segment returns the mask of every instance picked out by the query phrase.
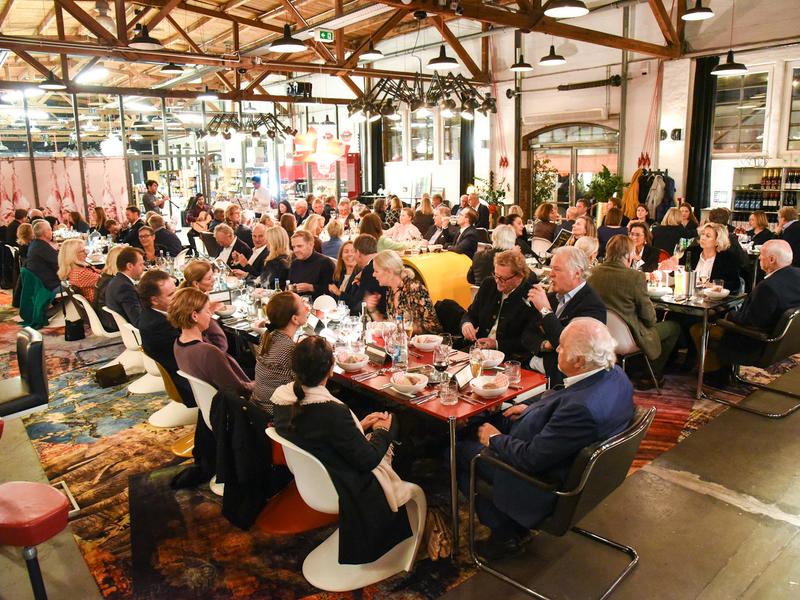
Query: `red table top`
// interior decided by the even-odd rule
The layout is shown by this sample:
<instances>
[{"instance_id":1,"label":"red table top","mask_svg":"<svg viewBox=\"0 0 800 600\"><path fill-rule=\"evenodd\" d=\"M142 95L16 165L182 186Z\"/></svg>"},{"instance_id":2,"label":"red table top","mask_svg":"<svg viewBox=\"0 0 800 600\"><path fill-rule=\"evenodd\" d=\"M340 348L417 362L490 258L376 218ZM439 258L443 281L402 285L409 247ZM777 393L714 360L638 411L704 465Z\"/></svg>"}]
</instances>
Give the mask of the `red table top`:
<instances>
[{"instance_id":1,"label":"red table top","mask_svg":"<svg viewBox=\"0 0 800 600\"><path fill-rule=\"evenodd\" d=\"M390 374L376 376L362 382L353 379L354 375L377 371L380 368L370 363L362 370L351 373L343 372L334 374L334 380L343 385L380 396L407 405L442 421L448 421L451 416L458 421L462 421L528 393L538 388L544 389L546 379L543 374L522 369L519 389L509 389L506 393L496 398L490 399L481 398L467 388L459 394L459 402L453 405L442 405L437 397L418 405L412 402L413 398L400 394L391 388L379 389L389 382ZM409 368L432 364L432 354L415 349L414 351L419 357L409 355ZM435 391L439 385L433 384L421 390L420 395ZM464 365L455 368L451 367L447 372L452 373ZM476 403L472 404L463 400L465 396ZM485 369L486 374L494 373L493 369Z\"/></svg>"}]
</instances>

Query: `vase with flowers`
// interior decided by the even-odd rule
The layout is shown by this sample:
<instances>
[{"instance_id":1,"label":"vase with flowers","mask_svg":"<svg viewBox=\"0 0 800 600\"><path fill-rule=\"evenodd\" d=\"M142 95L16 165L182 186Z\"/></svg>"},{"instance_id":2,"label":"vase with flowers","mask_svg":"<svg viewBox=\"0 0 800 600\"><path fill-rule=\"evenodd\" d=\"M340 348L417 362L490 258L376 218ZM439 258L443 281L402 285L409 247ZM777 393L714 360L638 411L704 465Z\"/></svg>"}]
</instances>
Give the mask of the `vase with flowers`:
<instances>
[{"instance_id":1,"label":"vase with flowers","mask_svg":"<svg viewBox=\"0 0 800 600\"><path fill-rule=\"evenodd\" d=\"M494 171L490 171L488 179L475 178L475 188L479 198L483 199L488 204L490 219L490 228L495 228L499 215L499 206L504 204L506 195L510 190L510 186L504 177L497 181Z\"/></svg>"}]
</instances>

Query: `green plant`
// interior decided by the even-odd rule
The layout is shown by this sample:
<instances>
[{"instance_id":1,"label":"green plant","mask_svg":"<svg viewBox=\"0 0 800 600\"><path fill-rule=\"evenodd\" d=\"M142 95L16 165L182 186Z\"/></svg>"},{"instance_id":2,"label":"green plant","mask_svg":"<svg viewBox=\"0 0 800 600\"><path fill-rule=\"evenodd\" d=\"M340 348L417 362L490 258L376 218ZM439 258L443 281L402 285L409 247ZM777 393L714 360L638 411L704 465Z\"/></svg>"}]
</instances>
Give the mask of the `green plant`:
<instances>
[{"instance_id":1,"label":"green plant","mask_svg":"<svg viewBox=\"0 0 800 600\"><path fill-rule=\"evenodd\" d=\"M622 178L618 175L611 173L607 166L603 165L602 170L593 176L588 188L588 192L596 202L606 202L616 193L619 197L622 194L623 182Z\"/></svg>"},{"instance_id":2,"label":"green plant","mask_svg":"<svg viewBox=\"0 0 800 600\"><path fill-rule=\"evenodd\" d=\"M542 203L552 201L554 193L557 187L559 171L552 165L550 159L535 159L531 166L531 215L535 212L537 206Z\"/></svg>"},{"instance_id":3,"label":"green plant","mask_svg":"<svg viewBox=\"0 0 800 600\"><path fill-rule=\"evenodd\" d=\"M488 180L476 177L475 180L475 187L479 197L485 200L490 206L503 203L507 192L510 191L510 186L503 177L499 182L495 182L495 176L494 171L490 171Z\"/></svg>"}]
</instances>

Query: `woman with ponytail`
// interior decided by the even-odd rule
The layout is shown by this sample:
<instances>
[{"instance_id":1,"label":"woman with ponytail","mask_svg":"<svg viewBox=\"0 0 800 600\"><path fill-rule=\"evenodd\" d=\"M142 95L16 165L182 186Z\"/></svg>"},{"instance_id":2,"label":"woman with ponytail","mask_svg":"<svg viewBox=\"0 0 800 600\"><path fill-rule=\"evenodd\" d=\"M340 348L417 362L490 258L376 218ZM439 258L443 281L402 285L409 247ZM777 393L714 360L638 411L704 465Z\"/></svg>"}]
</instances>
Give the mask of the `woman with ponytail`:
<instances>
[{"instance_id":1,"label":"woman with ponytail","mask_svg":"<svg viewBox=\"0 0 800 600\"><path fill-rule=\"evenodd\" d=\"M297 294L290 292L280 292L271 298L267 306L268 327L262 338L256 359L255 372L255 384L252 401L271 418L273 414L273 407L270 401L274 391L277 387L292 381L294 377L291 364L292 352L295 345L293 340L297 330L307 322L308 309Z\"/></svg>"},{"instance_id":2,"label":"woman with ponytail","mask_svg":"<svg viewBox=\"0 0 800 600\"><path fill-rule=\"evenodd\" d=\"M295 345L292 355L292 368L295 373L295 380L277 388L272 397L277 432L313 455L324 464L338 493L340 514L338 563L343 564L366 564L376 560L412 534L404 504L411 495L407 485L391 468L391 446L397 435L397 423L390 413L373 413L359 421L346 405L330 393L325 386L333 371L334 357L330 344L321 336L310 336Z\"/></svg>"}]
</instances>

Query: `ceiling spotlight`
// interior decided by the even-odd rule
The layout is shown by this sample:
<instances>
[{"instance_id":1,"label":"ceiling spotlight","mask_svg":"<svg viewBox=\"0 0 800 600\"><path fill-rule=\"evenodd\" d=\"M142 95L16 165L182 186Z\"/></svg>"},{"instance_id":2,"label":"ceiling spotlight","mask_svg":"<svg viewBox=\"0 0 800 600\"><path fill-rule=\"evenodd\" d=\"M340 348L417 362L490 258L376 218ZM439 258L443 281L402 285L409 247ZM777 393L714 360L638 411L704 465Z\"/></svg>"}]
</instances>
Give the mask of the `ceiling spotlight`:
<instances>
[{"instance_id":1,"label":"ceiling spotlight","mask_svg":"<svg viewBox=\"0 0 800 600\"><path fill-rule=\"evenodd\" d=\"M451 118L455 115L456 103L452 98L448 98L441 103L440 111L440 115L444 118Z\"/></svg>"},{"instance_id":2,"label":"ceiling spotlight","mask_svg":"<svg viewBox=\"0 0 800 600\"><path fill-rule=\"evenodd\" d=\"M44 90L64 90L67 86L61 81L56 79L52 70L50 70L45 80L38 84L38 88Z\"/></svg>"},{"instance_id":3,"label":"ceiling spotlight","mask_svg":"<svg viewBox=\"0 0 800 600\"><path fill-rule=\"evenodd\" d=\"M738 76L744 75L748 72L747 68L744 64L736 62L734 58L734 54L733 50L729 50L725 62L720 64L711 71L711 74L719 77Z\"/></svg>"},{"instance_id":4,"label":"ceiling spotlight","mask_svg":"<svg viewBox=\"0 0 800 600\"><path fill-rule=\"evenodd\" d=\"M233 137L232 136L231 132L226 130L222 134L223 139L225 140L229 140Z\"/></svg>"},{"instance_id":5,"label":"ceiling spotlight","mask_svg":"<svg viewBox=\"0 0 800 600\"><path fill-rule=\"evenodd\" d=\"M556 19L574 18L586 15L589 11L585 4L582 0L550 0L545 7L544 15Z\"/></svg>"},{"instance_id":6,"label":"ceiling spotlight","mask_svg":"<svg viewBox=\"0 0 800 600\"><path fill-rule=\"evenodd\" d=\"M555 50L554 45L551 44L549 53L545 56L540 59L538 64L541 66L553 66L562 65L566 63L566 59L561 55L556 53Z\"/></svg>"},{"instance_id":7,"label":"ceiling spotlight","mask_svg":"<svg viewBox=\"0 0 800 600\"><path fill-rule=\"evenodd\" d=\"M428 61L427 68L435 70L446 69L454 69L459 67L458 63L454 58L447 56L445 46L443 43L440 47L440 51L438 56Z\"/></svg>"},{"instance_id":8,"label":"ceiling spotlight","mask_svg":"<svg viewBox=\"0 0 800 600\"><path fill-rule=\"evenodd\" d=\"M291 26L285 23L282 37L272 42L268 48L271 52L288 53L300 52L306 49L305 44L300 40L291 36Z\"/></svg>"},{"instance_id":9,"label":"ceiling spotlight","mask_svg":"<svg viewBox=\"0 0 800 600\"><path fill-rule=\"evenodd\" d=\"M713 10L708 7L702 7L702 0L696 0L695 6L687 11L681 16L682 20L689 21L696 21L709 19L715 17Z\"/></svg>"},{"instance_id":10,"label":"ceiling spotlight","mask_svg":"<svg viewBox=\"0 0 800 600\"><path fill-rule=\"evenodd\" d=\"M197 96L197 99L201 101L214 101L218 100L218 96L215 91L210 90L208 86L206 86L204 92Z\"/></svg>"},{"instance_id":11,"label":"ceiling spotlight","mask_svg":"<svg viewBox=\"0 0 800 600\"><path fill-rule=\"evenodd\" d=\"M371 40L367 50L359 56L359 60L368 61L372 61L381 59L384 55L380 50L376 50L373 46L373 42Z\"/></svg>"},{"instance_id":12,"label":"ceiling spotlight","mask_svg":"<svg viewBox=\"0 0 800 600\"><path fill-rule=\"evenodd\" d=\"M170 62L170 63L162 67L160 70L161 73L174 74L178 74L182 73L184 69L180 66Z\"/></svg>"},{"instance_id":13,"label":"ceiling spotlight","mask_svg":"<svg viewBox=\"0 0 800 600\"><path fill-rule=\"evenodd\" d=\"M381 119L381 114L378 112L375 113L370 115L367 120L370 124Z\"/></svg>"},{"instance_id":14,"label":"ceiling spotlight","mask_svg":"<svg viewBox=\"0 0 800 600\"><path fill-rule=\"evenodd\" d=\"M520 72L528 72L533 70L532 64L525 62L523 55L520 55L516 62L510 66L510 70L515 73Z\"/></svg>"},{"instance_id":15,"label":"ceiling spotlight","mask_svg":"<svg viewBox=\"0 0 800 600\"><path fill-rule=\"evenodd\" d=\"M163 46L160 41L150 36L148 30L147 25L142 25L142 26L138 34L130 41L128 45L130 48L142 50L162 50Z\"/></svg>"}]
</instances>

